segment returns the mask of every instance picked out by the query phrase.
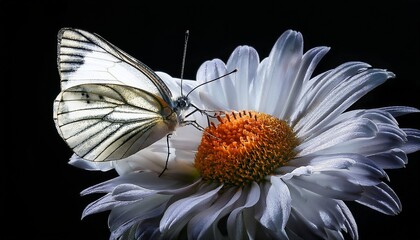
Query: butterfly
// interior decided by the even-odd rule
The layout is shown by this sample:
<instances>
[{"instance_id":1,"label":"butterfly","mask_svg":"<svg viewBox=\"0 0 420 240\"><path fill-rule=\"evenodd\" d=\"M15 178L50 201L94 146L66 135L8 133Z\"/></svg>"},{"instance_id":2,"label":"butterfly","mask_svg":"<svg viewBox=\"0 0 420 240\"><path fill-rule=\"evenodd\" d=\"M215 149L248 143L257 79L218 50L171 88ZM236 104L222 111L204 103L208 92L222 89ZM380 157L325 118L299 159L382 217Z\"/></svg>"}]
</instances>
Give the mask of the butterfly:
<instances>
[{"instance_id":1,"label":"butterfly","mask_svg":"<svg viewBox=\"0 0 420 240\"><path fill-rule=\"evenodd\" d=\"M98 162L123 159L145 148L174 131L177 127L186 123L183 113L192 106L187 94L173 99L171 91L164 82L156 73L143 63L126 53L97 34L80 29L68 28L61 28L58 33L58 49L57 64L61 82L61 91L53 102L53 117L58 133L76 155L86 160Z\"/></svg>"}]
</instances>

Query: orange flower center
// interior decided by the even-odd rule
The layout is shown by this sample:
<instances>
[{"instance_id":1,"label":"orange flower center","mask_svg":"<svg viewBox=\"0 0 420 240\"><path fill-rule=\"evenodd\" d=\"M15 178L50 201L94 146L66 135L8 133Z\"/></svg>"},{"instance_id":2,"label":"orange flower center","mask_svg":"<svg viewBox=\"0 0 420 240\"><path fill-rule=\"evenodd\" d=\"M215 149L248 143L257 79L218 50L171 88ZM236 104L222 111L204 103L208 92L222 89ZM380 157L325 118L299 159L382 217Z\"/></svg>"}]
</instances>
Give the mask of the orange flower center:
<instances>
[{"instance_id":1,"label":"orange flower center","mask_svg":"<svg viewBox=\"0 0 420 240\"><path fill-rule=\"evenodd\" d=\"M264 113L260 113L252 111L237 112L227 113L222 116L216 117L220 123L218 125L212 124L205 130L195 158L195 166L201 174L203 180L228 185L243 186L249 184L254 181L259 182L263 181L266 177L273 174L277 168L281 167L296 155L294 149L298 144L298 140L289 125L284 121Z\"/></svg>"}]
</instances>

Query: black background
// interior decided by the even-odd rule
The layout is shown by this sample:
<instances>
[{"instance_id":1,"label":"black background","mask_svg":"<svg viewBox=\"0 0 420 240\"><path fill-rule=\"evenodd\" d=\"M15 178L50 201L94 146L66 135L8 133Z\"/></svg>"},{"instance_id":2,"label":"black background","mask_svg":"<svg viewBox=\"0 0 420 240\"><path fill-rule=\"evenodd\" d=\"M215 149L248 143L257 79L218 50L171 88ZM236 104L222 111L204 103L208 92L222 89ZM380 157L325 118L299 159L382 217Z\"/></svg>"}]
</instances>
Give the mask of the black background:
<instances>
[{"instance_id":1,"label":"black background","mask_svg":"<svg viewBox=\"0 0 420 240\"><path fill-rule=\"evenodd\" d=\"M3 67L1 81L3 85L3 137L5 144L1 171L2 183L2 239L108 239L107 219L108 213L99 214L80 219L83 208L99 196L79 196L79 192L87 187L116 176L115 172L89 172L67 165L71 152L56 132L52 118L52 103L59 91L59 77L56 64L57 31L62 27L75 27L98 33L111 42L154 69L166 72L175 77L180 77L184 35L185 30L191 30L184 77L193 79L198 68L203 61L218 57L225 62L236 46L246 44L255 47L261 59L266 57L277 38L287 29L299 30L303 35L305 50L321 45L330 46L331 50L320 63L316 73L335 67L343 62L355 60L365 61L376 67L389 69L398 76L380 86L356 103L352 108L368 108L395 105L405 105L419 108L420 80L418 74L420 67L420 12L414 1L404 0L394 4L382 2L342 1L330 4L310 3L259 2L223 3L213 1L169 4L158 1L154 3L115 1L108 3L104 1L60 1L23 3L19 1L1 1L0 6ZM418 237L419 168L420 153L409 154L409 163L405 169L387 171L391 180L389 184L400 198L404 208L398 216L387 216L356 204L349 204L357 222L361 239L405 239ZM398 118L402 127L420 128L420 113Z\"/></svg>"}]
</instances>

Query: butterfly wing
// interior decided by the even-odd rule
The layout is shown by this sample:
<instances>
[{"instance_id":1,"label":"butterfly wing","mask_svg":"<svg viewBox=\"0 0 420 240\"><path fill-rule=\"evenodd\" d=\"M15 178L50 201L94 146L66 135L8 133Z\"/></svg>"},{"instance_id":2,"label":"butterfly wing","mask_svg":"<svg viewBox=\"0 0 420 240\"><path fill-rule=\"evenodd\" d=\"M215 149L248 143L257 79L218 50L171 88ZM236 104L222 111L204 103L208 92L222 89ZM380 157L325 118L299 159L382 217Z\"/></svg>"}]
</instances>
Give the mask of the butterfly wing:
<instances>
[{"instance_id":1,"label":"butterfly wing","mask_svg":"<svg viewBox=\"0 0 420 240\"><path fill-rule=\"evenodd\" d=\"M58 56L57 61L61 82L61 90L77 85L89 83L121 84L138 88L160 97L166 102L171 103L172 94L164 82L158 77L154 71L144 64L126 53L104 39L99 35L78 29L66 28L62 28L58 34Z\"/></svg>"},{"instance_id":2,"label":"butterfly wing","mask_svg":"<svg viewBox=\"0 0 420 240\"><path fill-rule=\"evenodd\" d=\"M58 131L60 135L74 151L79 156L90 161L106 161L124 158L148 146L173 131L178 123L176 114L172 109L171 93L163 81L149 68L144 64L127 54L98 35L77 29L63 28L58 32L58 67L61 80L61 92L54 102L54 120Z\"/></svg>"},{"instance_id":3,"label":"butterfly wing","mask_svg":"<svg viewBox=\"0 0 420 240\"><path fill-rule=\"evenodd\" d=\"M162 99L143 90L129 86L112 84L83 84L68 88L60 93L54 103L54 118L57 129L61 136L77 155L87 160L96 161L118 160L129 156L148 146L174 130L177 124L176 115Z\"/></svg>"}]
</instances>

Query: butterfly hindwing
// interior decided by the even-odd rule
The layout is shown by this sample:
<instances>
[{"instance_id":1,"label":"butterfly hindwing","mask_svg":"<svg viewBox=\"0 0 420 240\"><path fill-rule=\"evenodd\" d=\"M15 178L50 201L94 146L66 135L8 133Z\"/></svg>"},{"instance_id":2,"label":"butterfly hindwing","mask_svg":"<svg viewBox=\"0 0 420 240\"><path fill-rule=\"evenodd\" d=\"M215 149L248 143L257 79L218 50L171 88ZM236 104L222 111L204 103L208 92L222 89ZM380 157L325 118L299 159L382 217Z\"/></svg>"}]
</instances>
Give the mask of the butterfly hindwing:
<instances>
[{"instance_id":1,"label":"butterfly hindwing","mask_svg":"<svg viewBox=\"0 0 420 240\"><path fill-rule=\"evenodd\" d=\"M79 157L93 161L102 161L115 160L127 157L165 136L174 129L177 123L175 113L168 110L168 105L161 99L145 91L129 86L110 84L83 84L66 89L59 94L55 102L54 120L61 136Z\"/></svg>"}]
</instances>

